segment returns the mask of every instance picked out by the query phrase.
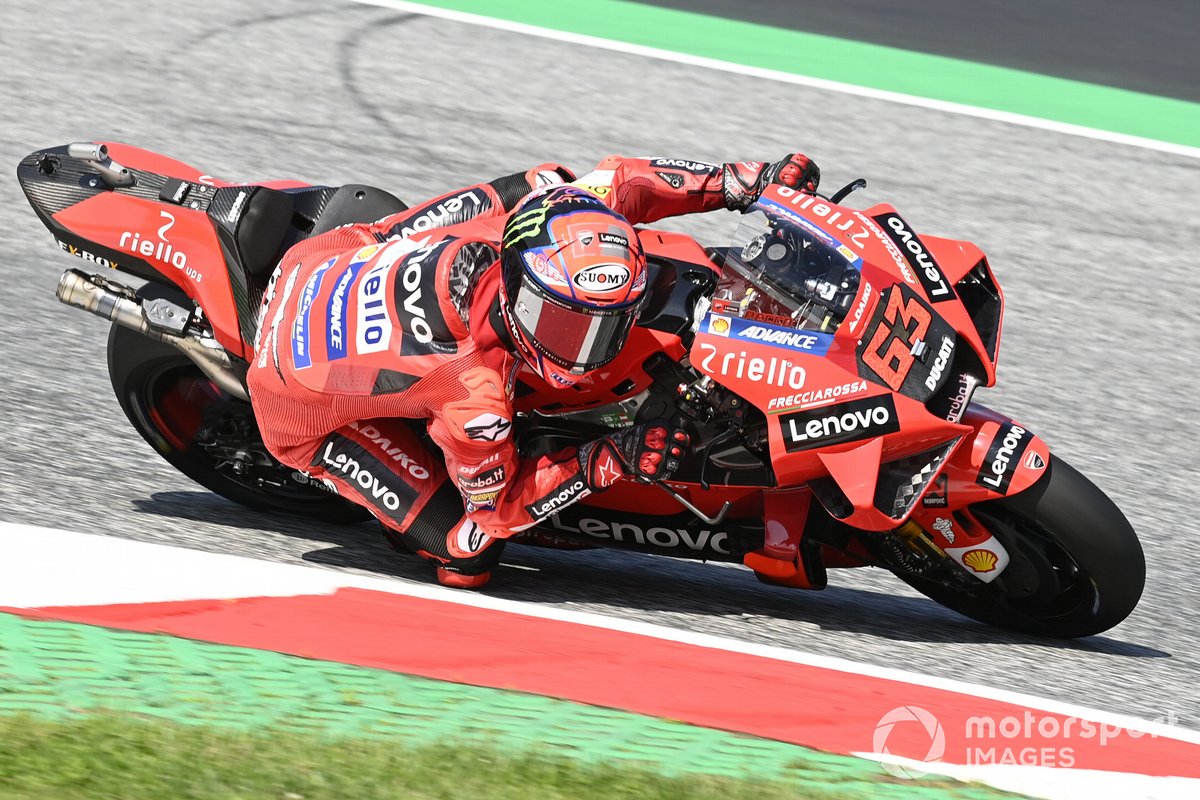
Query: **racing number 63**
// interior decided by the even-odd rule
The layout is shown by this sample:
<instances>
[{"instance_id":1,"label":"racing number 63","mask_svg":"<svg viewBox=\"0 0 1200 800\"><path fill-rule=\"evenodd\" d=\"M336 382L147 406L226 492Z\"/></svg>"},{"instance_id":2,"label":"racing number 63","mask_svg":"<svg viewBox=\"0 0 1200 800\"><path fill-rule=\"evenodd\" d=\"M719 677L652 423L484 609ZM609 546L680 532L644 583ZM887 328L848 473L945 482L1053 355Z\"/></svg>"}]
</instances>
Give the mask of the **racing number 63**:
<instances>
[{"instance_id":1,"label":"racing number 63","mask_svg":"<svg viewBox=\"0 0 1200 800\"><path fill-rule=\"evenodd\" d=\"M889 295L883 316L862 355L862 362L873 370L894 392L899 390L915 359L911 348L915 342L924 338L931 322L931 313L914 297L905 300L899 288L893 287Z\"/></svg>"}]
</instances>

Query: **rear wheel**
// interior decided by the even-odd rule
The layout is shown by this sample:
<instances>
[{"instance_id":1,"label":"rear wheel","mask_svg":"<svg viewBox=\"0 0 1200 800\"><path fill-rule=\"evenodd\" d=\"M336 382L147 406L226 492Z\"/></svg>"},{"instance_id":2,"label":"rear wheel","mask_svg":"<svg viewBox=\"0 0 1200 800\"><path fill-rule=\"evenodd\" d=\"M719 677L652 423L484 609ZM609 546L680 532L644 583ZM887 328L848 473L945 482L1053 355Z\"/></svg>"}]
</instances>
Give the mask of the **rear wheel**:
<instances>
[{"instance_id":1,"label":"rear wheel","mask_svg":"<svg viewBox=\"0 0 1200 800\"><path fill-rule=\"evenodd\" d=\"M166 461L189 478L230 500L256 510L298 514L328 522L360 522L371 515L364 509L312 484L306 476L279 463L264 448L250 404L219 389L183 352L114 323L108 341L109 374L119 404L134 428ZM191 303L175 289L150 283L137 292L143 299L165 298L184 305Z\"/></svg>"},{"instance_id":2,"label":"rear wheel","mask_svg":"<svg viewBox=\"0 0 1200 800\"><path fill-rule=\"evenodd\" d=\"M1138 603L1145 583L1145 560L1138 538L1123 514L1103 492L1061 458L1053 458L1037 485L1009 498L972 505L970 511L1007 549L1013 561L996 580L964 591L914 575L897 573L910 585L941 604L977 620L1002 627L1054 637L1077 637L1097 634L1122 622Z\"/></svg>"}]
</instances>

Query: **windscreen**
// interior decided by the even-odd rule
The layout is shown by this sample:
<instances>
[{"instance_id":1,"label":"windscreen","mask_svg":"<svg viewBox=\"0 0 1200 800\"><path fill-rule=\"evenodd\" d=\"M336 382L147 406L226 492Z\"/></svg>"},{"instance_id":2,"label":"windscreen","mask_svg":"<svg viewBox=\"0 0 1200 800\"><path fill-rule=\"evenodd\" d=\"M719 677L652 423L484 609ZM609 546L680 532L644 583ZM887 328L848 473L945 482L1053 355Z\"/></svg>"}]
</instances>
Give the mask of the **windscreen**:
<instances>
[{"instance_id":1,"label":"windscreen","mask_svg":"<svg viewBox=\"0 0 1200 800\"><path fill-rule=\"evenodd\" d=\"M765 201L754 204L744 215L727 254L711 310L778 326L834 333L845 318L859 289L861 260L847 247L806 219L776 203Z\"/></svg>"}]
</instances>

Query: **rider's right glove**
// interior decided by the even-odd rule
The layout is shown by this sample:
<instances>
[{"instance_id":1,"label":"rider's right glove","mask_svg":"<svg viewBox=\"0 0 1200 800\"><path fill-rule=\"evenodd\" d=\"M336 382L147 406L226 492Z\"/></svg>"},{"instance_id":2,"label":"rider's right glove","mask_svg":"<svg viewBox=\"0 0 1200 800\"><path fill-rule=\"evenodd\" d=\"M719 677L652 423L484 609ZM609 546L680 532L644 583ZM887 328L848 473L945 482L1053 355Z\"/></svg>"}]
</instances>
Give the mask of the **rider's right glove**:
<instances>
[{"instance_id":1,"label":"rider's right glove","mask_svg":"<svg viewBox=\"0 0 1200 800\"><path fill-rule=\"evenodd\" d=\"M774 183L807 193L816 193L820 179L820 171L816 164L803 154L793 153L776 162L770 163L752 162L724 163L723 191L727 207L733 210L744 210L760 198L766 187Z\"/></svg>"},{"instance_id":2,"label":"rider's right glove","mask_svg":"<svg viewBox=\"0 0 1200 800\"><path fill-rule=\"evenodd\" d=\"M642 482L666 480L678 469L681 459L688 453L690 437L681 427L663 420L639 424L592 441L579 448L578 457L584 481L592 491L603 491L622 477Z\"/></svg>"}]
</instances>

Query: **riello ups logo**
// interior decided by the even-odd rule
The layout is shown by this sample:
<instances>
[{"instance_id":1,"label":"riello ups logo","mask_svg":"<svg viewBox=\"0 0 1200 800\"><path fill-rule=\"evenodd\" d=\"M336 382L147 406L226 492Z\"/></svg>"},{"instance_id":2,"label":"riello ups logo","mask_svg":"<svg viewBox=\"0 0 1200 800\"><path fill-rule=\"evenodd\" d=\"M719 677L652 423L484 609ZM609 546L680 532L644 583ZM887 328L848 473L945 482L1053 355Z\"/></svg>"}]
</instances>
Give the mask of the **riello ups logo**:
<instances>
[{"instance_id":1,"label":"riello ups logo","mask_svg":"<svg viewBox=\"0 0 1200 800\"><path fill-rule=\"evenodd\" d=\"M865 439L899 431L899 426L893 399L889 394L794 413L781 415L779 419L783 441L788 452L792 452Z\"/></svg>"}]
</instances>

